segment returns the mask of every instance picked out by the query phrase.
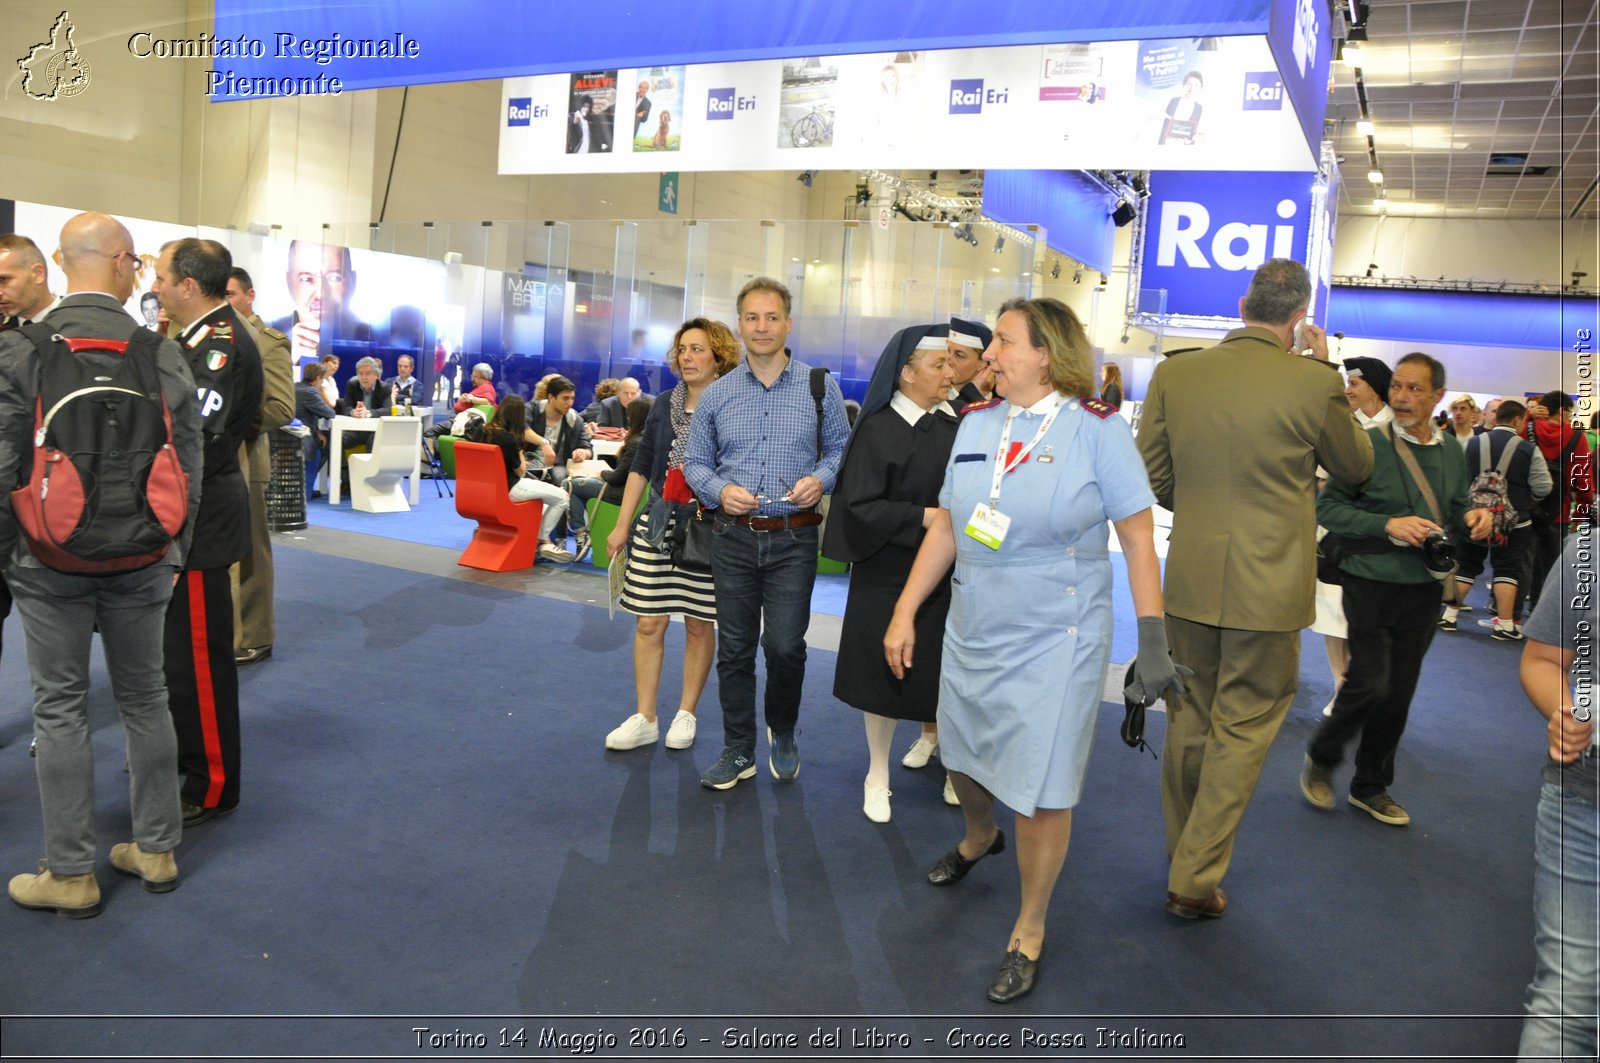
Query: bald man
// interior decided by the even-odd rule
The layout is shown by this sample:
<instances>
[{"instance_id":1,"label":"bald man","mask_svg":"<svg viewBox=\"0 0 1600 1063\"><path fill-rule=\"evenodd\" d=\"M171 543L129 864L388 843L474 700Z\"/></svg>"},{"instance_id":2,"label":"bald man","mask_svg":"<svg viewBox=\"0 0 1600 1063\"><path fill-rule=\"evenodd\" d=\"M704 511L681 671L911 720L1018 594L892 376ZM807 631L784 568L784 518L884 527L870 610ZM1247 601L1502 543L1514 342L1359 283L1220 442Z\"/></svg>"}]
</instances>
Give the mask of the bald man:
<instances>
[{"instance_id":1,"label":"bald man","mask_svg":"<svg viewBox=\"0 0 1600 1063\"><path fill-rule=\"evenodd\" d=\"M12 877L8 893L18 905L78 918L98 915L102 904L95 869L94 763L87 717L91 635L98 625L106 665L126 737L133 839L110 849L114 868L139 877L150 892L171 891L179 881L173 853L182 831L177 775L177 748L163 671L163 622L176 578L188 555L201 484L201 424L193 378L176 343L153 334L128 314L123 305L133 292L139 260L127 229L107 215L90 213L71 218L61 232L60 245L68 291L44 323L63 336L128 340L130 351L152 343L159 386L170 414L173 446L189 480L189 520L159 562L136 571L109 575L79 575L46 567L21 535L8 496L0 495L0 550L28 644L39 782L45 832L45 862L38 873ZM0 336L0 483L16 483L31 457L40 352L26 331L13 330ZM123 355L87 351L78 356L111 372Z\"/></svg>"}]
</instances>

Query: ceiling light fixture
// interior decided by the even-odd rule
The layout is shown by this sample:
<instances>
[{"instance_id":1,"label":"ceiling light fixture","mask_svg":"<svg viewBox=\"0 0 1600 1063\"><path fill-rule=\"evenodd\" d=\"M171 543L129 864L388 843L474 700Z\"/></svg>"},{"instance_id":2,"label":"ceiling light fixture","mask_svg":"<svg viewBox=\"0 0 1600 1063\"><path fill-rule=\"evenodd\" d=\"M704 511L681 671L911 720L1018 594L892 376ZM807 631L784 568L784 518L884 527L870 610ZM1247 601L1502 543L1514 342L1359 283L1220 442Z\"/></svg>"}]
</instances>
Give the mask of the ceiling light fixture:
<instances>
[{"instance_id":1,"label":"ceiling light fixture","mask_svg":"<svg viewBox=\"0 0 1600 1063\"><path fill-rule=\"evenodd\" d=\"M1357 134L1370 137L1375 134L1375 125L1371 120L1363 119L1357 121L1356 126Z\"/></svg>"},{"instance_id":2,"label":"ceiling light fixture","mask_svg":"<svg viewBox=\"0 0 1600 1063\"><path fill-rule=\"evenodd\" d=\"M1377 169L1373 169L1368 172L1367 179L1372 183L1376 185L1382 185L1384 178L1382 171Z\"/></svg>"}]
</instances>

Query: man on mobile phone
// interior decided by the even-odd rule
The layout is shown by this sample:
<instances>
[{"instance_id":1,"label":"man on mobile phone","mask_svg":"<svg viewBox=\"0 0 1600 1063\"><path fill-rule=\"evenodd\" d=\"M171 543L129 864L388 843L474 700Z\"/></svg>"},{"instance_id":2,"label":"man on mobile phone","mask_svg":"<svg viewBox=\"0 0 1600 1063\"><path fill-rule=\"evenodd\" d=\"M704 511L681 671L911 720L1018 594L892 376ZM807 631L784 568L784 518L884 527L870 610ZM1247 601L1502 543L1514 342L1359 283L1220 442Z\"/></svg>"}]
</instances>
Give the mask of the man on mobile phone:
<instances>
[{"instance_id":1,"label":"man on mobile phone","mask_svg":"<svg viewBox=\"0 0 1600 1063\"><path fill-rule=\"evenodd\" d=\"M1137 439L1157 500L1175 512L1164 589L1171 655L1196 670L1187 692L1169 704L1161 794L1170 858L1167 911L1184 918L1219 917L1228 904L1220 885L1231 860L1236 833L1270 747L1297 693L1300 630L1313 620L1315 560L1315 470L1319 464L1340 479L1361 483L1372 469L1372 445L1352 415L1338 374L1291 354L1295 326L1305 317L1311 294L1310 278L1301 263L1275 258L1260 266L1239 306L1244 325L1202 355L1169 358L1156 368L1144 405ZM1240 418L1240 408L1268 411L1266 417ZM1303 333L1324 343L1322 329Z\"/></svg>"}]
</instances>

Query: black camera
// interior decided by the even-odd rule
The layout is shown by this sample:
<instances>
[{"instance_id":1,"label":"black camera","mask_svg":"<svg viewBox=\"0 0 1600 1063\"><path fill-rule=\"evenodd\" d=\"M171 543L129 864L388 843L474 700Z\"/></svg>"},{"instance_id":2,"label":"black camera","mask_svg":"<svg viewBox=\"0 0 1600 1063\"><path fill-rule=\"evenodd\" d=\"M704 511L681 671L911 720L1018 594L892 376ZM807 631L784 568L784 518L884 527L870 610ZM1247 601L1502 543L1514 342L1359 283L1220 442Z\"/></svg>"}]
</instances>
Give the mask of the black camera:
<instances>
[{"instance_id":1,"label":"black camera","mask_svg":"<svg viewBox=\"0 0 1600 1063\"><path fill-rule=\"evenodd\" d=\"M1443 579L1454 574L1458 567L1458 549L1445 532L1439 531L1430 531L1421 544L1422 557L1426 568L1435 578Z\"/></svg>"}]
</instances>

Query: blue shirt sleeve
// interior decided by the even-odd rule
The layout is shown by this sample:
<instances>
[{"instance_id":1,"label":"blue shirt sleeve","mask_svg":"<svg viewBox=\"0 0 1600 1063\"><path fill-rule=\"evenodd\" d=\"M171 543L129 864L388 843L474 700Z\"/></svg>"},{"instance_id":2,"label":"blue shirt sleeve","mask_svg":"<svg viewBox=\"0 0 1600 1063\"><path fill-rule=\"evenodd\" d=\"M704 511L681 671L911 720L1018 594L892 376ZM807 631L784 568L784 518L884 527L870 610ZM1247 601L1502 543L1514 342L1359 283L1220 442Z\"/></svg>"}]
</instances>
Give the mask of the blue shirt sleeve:
<instances>
[{"instance_id":1,"label":"blue shirt sleeve","mask_svg":"<svg viewBox=\"0 0 1600 1063\"><path fill-rule=\"evenodd\" d=\"M719 387L724 381L719 380L702 393L691 421L689 442L685 454L684 475L689 485L701 503L709 507L719 507L722 488L732 481L719 476L717 470L717 414L721 404L719 392L725 394L726 390Z\"/></svg>"},{"instance_id":2,"label":"blue shirt sleeve","mask_svg":"<svg viewBox=\"0 0 1600 1063\"><path fill-rule=\"evenodd\" d=\"M1088 413L1083 413L1091 422L1087 427L1093 431L1095 474L1107 518L1114 522L1136 514L1155 505L1157 500L1150 487L1145 464L1126 420L1115 414L1101 420Z\"/></svg>"}]
</instances>

